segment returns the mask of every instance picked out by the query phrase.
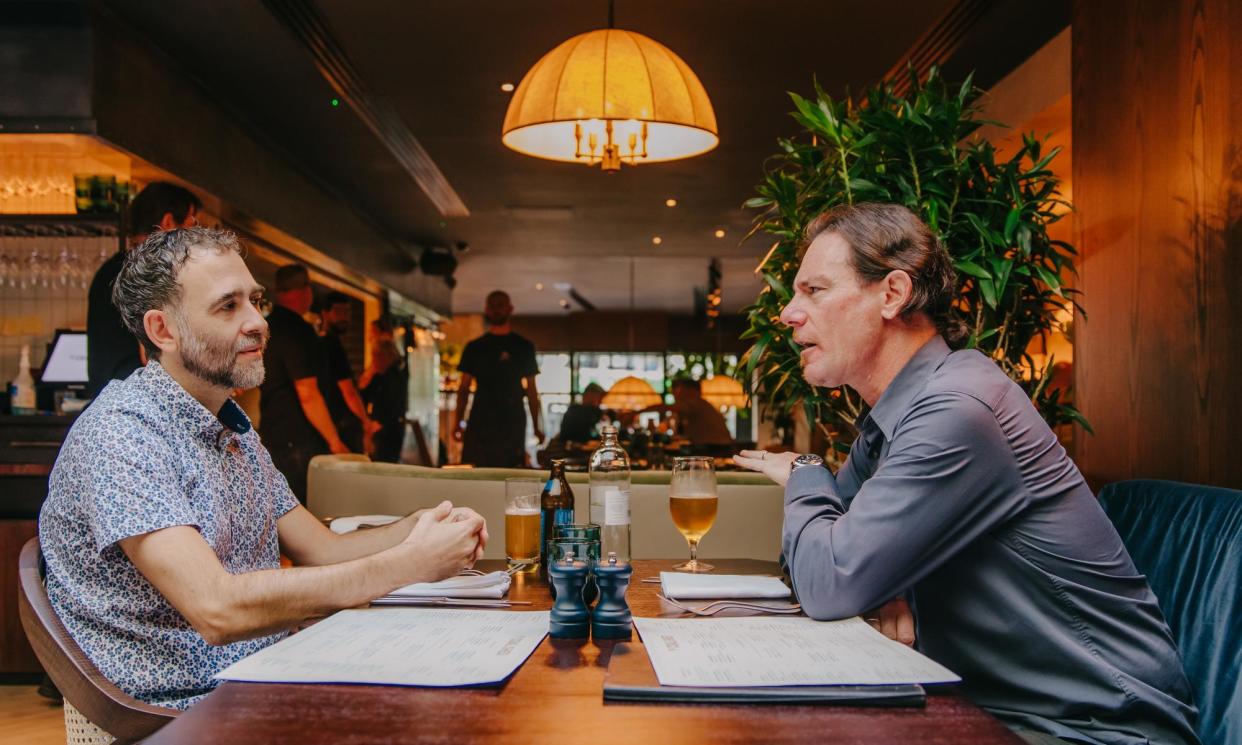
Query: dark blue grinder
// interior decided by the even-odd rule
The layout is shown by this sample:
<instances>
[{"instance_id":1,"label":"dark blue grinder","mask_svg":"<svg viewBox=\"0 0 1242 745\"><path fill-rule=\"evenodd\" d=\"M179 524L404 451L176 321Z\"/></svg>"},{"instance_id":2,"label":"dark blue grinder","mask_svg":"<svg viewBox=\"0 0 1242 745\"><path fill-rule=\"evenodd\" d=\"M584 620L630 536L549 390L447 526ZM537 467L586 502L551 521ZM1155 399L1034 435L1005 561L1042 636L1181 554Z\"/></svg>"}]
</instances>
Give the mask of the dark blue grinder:
<instances>
[{"instance_id":1,"label":"dark blue grinder","mask_svg":"<svg viewBox=\"0 0 1242 745\"><path fill-rule=\"evenodd\" d=\"M562 558L548 564L548 579L555 589L555 602L550 611L550 637L558 639L585 639L589 636L591 615L583 598L583 591L590 567L586 562L575 559L573 552L569 551Z\"/></svg>"},{"instance_id":2,"label":"dark blue grinder","mask_svg":"<svg viewBox=\"0 0 1242 745\"><path fill-rule=\"evenodd\" d=\"M633 569L630 564L618 561L616 553L610 552L606 561L601 560L594 565L593 570L599 593L599 600L593 611L591 621L591 633L595 640L627 640L632 638L632 613L625 599Z\"/></svg>"}]
</instances>

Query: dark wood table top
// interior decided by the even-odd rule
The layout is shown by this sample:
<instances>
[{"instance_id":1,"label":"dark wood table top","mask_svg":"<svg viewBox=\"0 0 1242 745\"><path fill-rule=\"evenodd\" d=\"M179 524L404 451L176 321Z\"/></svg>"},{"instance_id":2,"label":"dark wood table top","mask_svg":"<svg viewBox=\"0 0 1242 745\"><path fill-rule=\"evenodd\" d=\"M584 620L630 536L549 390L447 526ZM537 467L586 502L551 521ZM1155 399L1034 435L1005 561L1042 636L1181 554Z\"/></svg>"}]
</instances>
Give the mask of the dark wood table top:
<instances>
[{"instance_id":1,"label":"dark wood table top","mask_svg":"<svg viewBox=\"0 0 1242 745\"><path fill-rule=\"evenodd\" d=\"M811 705L745 705L604 703L602 685L614 644L609 642L546 640L503 686L491 688L443 689L367 685L226 683L145 742L150 743L228 743L454 743L650 743L880 743L913 742L949 745L1018 744L1022 742L999 722L950 687L930 688L925 708L875 708ZM628 599L635 616L660 616L657 585L640 582L680 562L671 560L637 560ZM509 594L512 600L530 600L533 611L551 607L546 586L535 577L518 576ZM720 573L768 574L777 572L775 563L750 560L712 560ZM496 569L502 562L480 562L480 569ZM632 644L642 647L636 633Z\"/></svg>"}]
</instances>

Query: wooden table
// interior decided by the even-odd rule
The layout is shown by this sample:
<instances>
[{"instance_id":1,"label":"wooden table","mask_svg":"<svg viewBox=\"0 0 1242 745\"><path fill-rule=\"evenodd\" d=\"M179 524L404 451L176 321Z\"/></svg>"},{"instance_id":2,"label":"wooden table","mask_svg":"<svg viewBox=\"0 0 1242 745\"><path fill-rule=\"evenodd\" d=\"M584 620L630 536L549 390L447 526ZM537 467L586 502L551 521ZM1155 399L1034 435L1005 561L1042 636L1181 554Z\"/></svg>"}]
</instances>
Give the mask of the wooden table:
<instances>
[{"instance_id":1,"label":"wooden table","mask_svg":"<svg viewBox=\"0 0 1242 745\"><path fill-rule=\"evenodd\" d=\"M145 742L150 743L341 743L549 743L553 745L624 743L880 743L913 742L949 745L1022 743L999 722L949 687L929 691L926 708L872 708L827 706L604 703L601 689L614 643L553 640L548 638L503 686L497 688L439 689L390 686L227 683ZM674 566L675 560L638 560L628 598L635 615L660 616L657 585L640 582ZM551 607L546 586L536 578L518 576L510 599L532 601L531 610ZM775 563L747 560L713 560L719 573L775 574ZM480 562L480 569L496 568L499 562Z\"/></svg>"}]
</instances>

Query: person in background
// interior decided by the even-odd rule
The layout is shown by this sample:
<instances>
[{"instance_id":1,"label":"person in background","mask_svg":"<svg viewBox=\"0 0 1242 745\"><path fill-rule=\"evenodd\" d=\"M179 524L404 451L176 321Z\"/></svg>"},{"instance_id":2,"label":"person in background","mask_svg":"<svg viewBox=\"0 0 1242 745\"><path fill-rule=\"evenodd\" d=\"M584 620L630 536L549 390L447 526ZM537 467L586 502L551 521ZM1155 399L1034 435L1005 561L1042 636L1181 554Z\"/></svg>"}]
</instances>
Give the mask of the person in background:
<instances>
[{"instance_id":1,"label":"person in background","mask_svg":"<svg viewBox=\"0 0 1242 745\"><path fill-rule=\"evenodd\" d=\"M674 404L659 404L649 407L644 411L659 411L663 413L673 413L676 417L678 434L689 440L692 445L704 447L732 445L734 441L723 415L716 407L702 398L700 382L689 378L675 378L672 383L671 389L674 399Z\"/></svg>"},{"instance_id":2,"label":"person in background","mask_svg":"<svg viewBox=\"0 0 1242 745\"><path fill-rule=\"evenodd\" d=\"M319 385L319 380L326 365L321 341L312 325L302 318L311 308L313 294L307 269L298 263L279 267L275 277L275 304L267 320L272 335L263 358L267 373L260 387L260 424L263 440L278 470L285 476L293 493L301 503L306 504L307 472L310 459L317 455L329 453L340 454L352 452L340 437Z\"/></svg>"},{"instance_id":3,"label":"person in background","mask_svg":"<svg viewBox=\"0 0 1242 745\"><path fill-rule=\"evenodd\" d=\"M454 419L454 438L464 438L462 462L482 467L524 467L526 460L524 444L527 417L521 402L526 398L536 439L542 444L544 437L541 427L541 410L535 377L539 373L534 344L511 330L510 319L514 310L507 293L497 290L487 295L484 313L488 333L466 344L458 368L461 374ZM464 419L472 385L477 382L468 422Z\"/></svg>"},{"instance_id":4,"label":"person in background","mask_svg":"<svg viewBox=\"0 0 1242 745\"><path fill-rule=\"evenodd\" d=\"M371 452L372 435L381 427L369 417L355 382L353 371L342 338L349 330L352 318L352 299L342 292L332 292L326 298L320 314L324 332L322 339L326 364L320 375L320 389L341 439L354 452Z\"/></svg>"},{"instance_id":5,"label":"person in background","mask_svg":"<svg viewBox=\"0 0 1242 745\"><path fill-rule=\"evenodd\" d=\"M213 677L231 664L285 637L289 630L343 608L360 606L403 585L452 577L482 556L488 537L482 516L445 502L384 527L337 536L296 501L241 409L229 398L233 389L257 387L263 378L268 325L258 309L264 292L245 267L238 238L228 231L194 228L156 233L128 254L113 293L125 324L144 346L151 362L124 380L109 386L71 427L52 471L38 525L48 596L57 617L100 672L125 692L149 704L185 710L219 683ZM280 569L281 552L294 560L294 568Z\"/></svg>"},{"instance_id":6,"label":"person in background","mask_svg":"<svg viewBox=\"0 0 1242 745\"><path fill-rule=\"evenodd\" d=\"M580 402L570 404L564 413L558 438L563 443L569 442L584 443L597 438L596 427L604 413L600 405L606 390L596 383L591 383L582 392Z\"/></svg>"},{"instance_id":7,"label":"person in background","mask_svg":"<svg viewBox=\"0 0 1242 745\"><path fill-rule=\"evenodd\" d=\"M126 327L111 300L113 286L123 264L126 250L120 250L99 267L89 288L87 317L88 395L94 399L112 379L124 379L143 364L142 347ZM153 182L145 187L129 205L129 237L126 248L142 243L151 232L194 226L197 222L197 213L203 207L200 199L188 190L168 182Z\"/></svg>"},{"instance_id":8,"label":"person in background","mask_svg":"<svg viewBox=\"0 0 1242 745\"><path fill-rule=\"evenodd\" d=\"M372 419L380 426L374 437L374 452L371 458L376 461L396 463L400 461L405 431L405 416L408 399L408 373L405 362L398 353L391 324L382 319L373 322L371 330L372 361L364 371L358 383Z\"/></svg>"},{"instance_id":9,"label":"person in background","mask_svg":"<svg viewBox=\"0 0 1242 745\"><path fill-rule=\"evenodd\" d=\"M951 349L966 333L952 312L957 288L952 260L938 238L913 212L897 204L860 204L833 208L810 222L792 297L779 317L801 349L801 373L808 383L826 388L851 385L869 405L845 464L833 475L818 455L743 451L734 461L785 485L782 557L803 610L817 620L867 616L888 636L912 645L961 676L965 693L1032 743L1105 743L1117 745L1197 743L1189 683L1158 602L1084 479L1022 388L978 349Z\"/></svg>"}]
</instances>

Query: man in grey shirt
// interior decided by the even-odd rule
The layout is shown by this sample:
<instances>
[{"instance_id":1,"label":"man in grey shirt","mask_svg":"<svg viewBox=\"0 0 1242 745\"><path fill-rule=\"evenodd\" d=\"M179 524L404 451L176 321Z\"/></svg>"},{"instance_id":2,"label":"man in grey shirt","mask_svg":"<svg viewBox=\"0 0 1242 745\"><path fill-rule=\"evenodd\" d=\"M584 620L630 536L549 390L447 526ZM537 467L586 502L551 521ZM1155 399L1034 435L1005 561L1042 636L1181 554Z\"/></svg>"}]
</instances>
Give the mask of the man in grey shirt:
<instances>
[{"instance_id":1,"label":"man in grey shirt","mask_svg":"<svg viewBox=\"0 0 1242 745\"><path fill-rule=\"evenodd\" d=\"M806 381L821 386L851 385L871 407L845 464L834 477L818 457L743 451L735 460L786 485L782 551L795 591L807 614L821 620L863 615L882 617L884 633L908 643L961 675L966 694L1035 743L1197 743L1193 725L1196 714L1178 653L1154 596L1077 469L1022 390L977 350L951 351L942 333L955 338L949 311L954 289L953 268L945 250L916 215L897 205L864 204L833 209L811 223L793 297L780 316L802 348L801 366Z\"/></svg>"}]
</instances>

